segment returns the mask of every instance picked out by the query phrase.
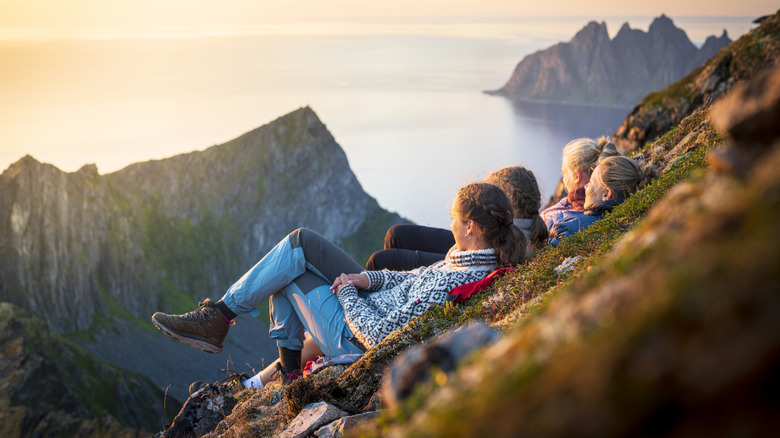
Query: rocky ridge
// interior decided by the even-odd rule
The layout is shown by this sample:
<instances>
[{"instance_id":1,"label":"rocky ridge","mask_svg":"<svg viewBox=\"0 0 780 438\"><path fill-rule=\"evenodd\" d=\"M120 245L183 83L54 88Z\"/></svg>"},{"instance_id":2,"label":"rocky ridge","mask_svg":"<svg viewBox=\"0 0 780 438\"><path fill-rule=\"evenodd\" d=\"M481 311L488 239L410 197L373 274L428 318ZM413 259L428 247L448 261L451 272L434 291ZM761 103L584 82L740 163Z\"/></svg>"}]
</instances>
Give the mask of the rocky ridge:
<instances>
[{"instance_id":1,"label":"rocky ridge","mask_svg":"<svg viewBox=\"0 0 780 438\"><path fill-rule=\"evenodd\" d=\"M227 143L196 152L132 165L112 174L100 175L93 164L69 174L27 155L0 174L0 299L42 319L54 333L66 336L105 362L141 373L157 383L157 395L148 399L161 405L167 387L170 395L184 397L191 381L224 378L223 368L249 372L264 365L264 357L274 358L275 349L267 335L267 324L247 316L239 318L221 355L208 355L168 339L152 326L149 317L155 310L176 313L192 310L200 298L221 296L225 289L287 233L298 227L310 227L338 243L362 262L374 248L380 247L386 227L401 220L396 214L386 212L362 188L349 167L345 153L312 110L304 107ZM351 199L339 209L332 209L331 199Z\"/></svg>"},{"instance_id":2,"label":"rocky ridge","mask_svg":"<svg viewBox=\"0 0 780 438\"><path fill-rule=\"evenodd\" d=\"M615 142L623 151L633 151L662 135L679 123L701 105L710 103L724 94L738 81L751 79L755 74L778 63L780 51L780 18L776 14L763 18L761 25L726 47L708 61L665 89L648 94L636 105L613 136Z\"/></svg>"},{"instance_id":3,"label":"rocky ridge","mask_svg":"<svg viewBox=\"0 0 780 438\"><path fill-rule=\"evenodd\" d=\"M680 78L703 63L731 41L725 30L720 37L710 36L700 49L691 42L683 30L676 27L670 18L663 15L651 22L648 32L630 28L626 22L614 38L610 40L605 22L590 22L568 42L562 43L527 56L518 64L507 83L500 89L489 93L513 98L571 103L632 105L648 93L662 88Z\"/></svg>"}]
</instances>

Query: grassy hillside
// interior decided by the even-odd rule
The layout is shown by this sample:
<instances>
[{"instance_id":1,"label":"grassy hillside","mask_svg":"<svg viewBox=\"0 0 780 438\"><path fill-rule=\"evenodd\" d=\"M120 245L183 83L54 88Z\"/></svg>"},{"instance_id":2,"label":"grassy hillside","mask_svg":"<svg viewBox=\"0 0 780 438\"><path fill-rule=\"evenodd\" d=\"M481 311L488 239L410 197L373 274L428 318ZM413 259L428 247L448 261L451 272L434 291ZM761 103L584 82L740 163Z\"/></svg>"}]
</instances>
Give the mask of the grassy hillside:
<instances>
[{"instance_id":1,"label":"grassy hillside","mask_svg":"<svg viewBox=\"0 0 780 438\"><path fill-rule=\"evenodd\" d=\"M712 107L728 112L744 112L737 117L720 118L732 123L751 123L745 112L759 112L749 145L724 133L731 127L712 124L709 103L702 102L670 130L635 153L635 158L660 176L601 220L555 247L546 248L465 305L436 307L388 337L351 367L334 367L285 387L275 383L264 389L239 393L239 405L216 428L212 436L274 436L309 403L326 400L351 414L381 408L380 386L384 370L405 348L425 342L477 318L502 331L504 339L473 356L451 376L433 369L434 380L418 386L412 396L357 432L355 436L492 436L719 435L770 436L777 430L780 411L780 332L775 317L780 311L780 251L776 238L780 229L780 133L770 121L780 118L780 72L773 78L726 106L717 101ZM575 255L582 257L570 273L558 274L554 269ZM724 171L723 160L733 156L751 157L745 161L733 160L739 169Z\"/></svg>"}]
</instances>

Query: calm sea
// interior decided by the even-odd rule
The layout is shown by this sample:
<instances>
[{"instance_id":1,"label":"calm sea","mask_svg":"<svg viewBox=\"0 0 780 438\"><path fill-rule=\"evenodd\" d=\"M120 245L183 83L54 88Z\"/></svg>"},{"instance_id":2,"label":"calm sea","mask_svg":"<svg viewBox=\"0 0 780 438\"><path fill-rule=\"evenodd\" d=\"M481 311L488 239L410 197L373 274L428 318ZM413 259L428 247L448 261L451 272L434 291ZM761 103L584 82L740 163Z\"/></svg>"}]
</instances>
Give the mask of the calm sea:
<instances>
[{"instance_id":1,"label":"calm sea","mask_svg":"<svg viewBox=\"0 0 780 438\"><path fill-rule=\"evenodd\" d=\"M347 153L352 168L365 189L385 207L421 224L448 227L451 198L462 184L480 180L492 170L509 165L522 164L535 172L546 196L560 177L561 149L571 138L612 134L630 109L542 104L514 104L502 98L485 95L481 91L500 88L523 56L571 38L589 20L572 18L534 18L364 23L360 26L277 28L158 29L128 32L114 30L62 31L55 36L0 28L0 165L3 169L26 153L71 172L86 163L97 163L101 173L109 173L134 162L165 157L222 143L304 105L311 106ZM732 40L752 28L749 17L673 18L697 45L708 35L728 30ZM648 29L651 17L613 17L605 20L612 36L626 20L635 28Z\"/></svg>"}]
</instances>

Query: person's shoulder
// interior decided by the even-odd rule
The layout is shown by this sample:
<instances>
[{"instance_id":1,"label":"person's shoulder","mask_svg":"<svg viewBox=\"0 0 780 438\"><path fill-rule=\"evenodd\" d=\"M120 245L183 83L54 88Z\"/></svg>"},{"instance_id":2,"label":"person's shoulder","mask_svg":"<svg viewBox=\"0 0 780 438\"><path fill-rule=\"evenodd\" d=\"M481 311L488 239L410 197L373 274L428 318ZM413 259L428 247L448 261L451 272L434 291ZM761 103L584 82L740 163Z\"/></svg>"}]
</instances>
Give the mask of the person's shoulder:
<instances>
[{"instance_id":1,"label":"person's shoulder","mask_svg":"<svg viewBox=\"0 0 780 438\"><path fill-rule=\"evenodd\" d=\"M563 210L556 213L551 219L553 223L559 223L568 221L579 218L583 216L583 212L580 210L575 210Z\"/></svg>"}]
</instances>

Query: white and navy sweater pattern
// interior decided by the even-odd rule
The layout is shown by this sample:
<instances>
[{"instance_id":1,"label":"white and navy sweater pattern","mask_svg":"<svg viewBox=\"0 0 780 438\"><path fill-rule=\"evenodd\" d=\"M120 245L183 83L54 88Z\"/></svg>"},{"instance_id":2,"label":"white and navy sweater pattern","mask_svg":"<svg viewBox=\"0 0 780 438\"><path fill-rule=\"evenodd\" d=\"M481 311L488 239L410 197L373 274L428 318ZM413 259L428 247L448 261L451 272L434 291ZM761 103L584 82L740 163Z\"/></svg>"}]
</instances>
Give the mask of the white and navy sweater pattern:
<instances>
[{"instance_id":1,"label":"white and navy sweater pattern","mask_svg":"<svg viewBox=\"0 0 780 438\"><path fill-rule=\"evenodd\" d=\"M354 335L368 348L372 348L392 332L406 325L414 318L425 312L431 303L443 305L449 292L455 287L482 279L497 268L495 253L493 249L474 251L459 251L453 248L443 261L422 269L410 272L382 271L366 271L369 281L368 291L374 292L364 297L359 297L356 288L350 285L343 287L338 294L338 298L345 312L347 322Z\"/></svg>"}]
</instances>

